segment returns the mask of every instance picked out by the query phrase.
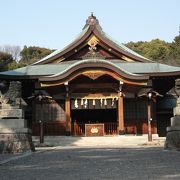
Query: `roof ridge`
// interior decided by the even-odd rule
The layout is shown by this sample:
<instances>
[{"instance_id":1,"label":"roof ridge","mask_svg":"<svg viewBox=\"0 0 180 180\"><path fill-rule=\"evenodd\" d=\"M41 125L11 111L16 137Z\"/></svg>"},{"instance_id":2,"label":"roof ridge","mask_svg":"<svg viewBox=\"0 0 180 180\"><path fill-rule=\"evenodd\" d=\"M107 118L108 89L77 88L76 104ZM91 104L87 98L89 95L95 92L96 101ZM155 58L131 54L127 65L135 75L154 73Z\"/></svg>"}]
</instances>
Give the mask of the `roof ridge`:
<instances>
[{"instance_id":1,"label":"roof ridge","mask_svg":"<svg viewBox=\"0 0 180 180\"><path fill-rule=\"evenodd\" d=\"M119 42L113 38L108 34L103 31L102 29L98 29L100 33L112 42L125 51L135 55L136 56L140 57L151 62L153 62L153 61L143 56L138 53L127 47L122 43Z\"/></svg>"},{"instance_id":2,"label":"roof ridge","mask_svg":"<svg viewBox=\"0 0 180 180\"><path fill-rule=\"evenodd\" d=\"M66 46L61 49L58 49L53 52L52 53L48 55L36 62L31 65L35 65L48 59L56 55L61 52L67 48L75 41L76 41L86 33L89 28L89 26L88 26L84 29L82 30L84 31L82 31L77 35L76 36L72 41L71 39L71 42L66 45Z\"/></svg>"},{"instance_id":3,"label":"roof ridge","mask_svg":"<svg viewBox=\"0 0 180 180\"><path fill-rule=\"evenodd\" d=\"M103 31L99 23L99 20L92 14L90 15L86 21L86 24L81 32L67 45L63 48L62 49L58 49L53 52L47 56L32 64L33 65L34 65L48 61L50 59L51 61L53 57L58 57L58 53L59 54L63 55L63 53L68 53L65 51L69 48L74 48L74 47L78 42L80 43L82 39L80 38L88 38L85 36L89 36L89 33L93 33L97 36L102 36L101 38L110 42L111 46L115 45L114 46L117 51L118 51L119 48L120 53L124 54L126 56L130 56L130 58L135 59L137 58L137 61L145 62L144 61L152 62L151 60L139 54L127 47L123 44L114 39Z\"/></svg>"}]
</instances>

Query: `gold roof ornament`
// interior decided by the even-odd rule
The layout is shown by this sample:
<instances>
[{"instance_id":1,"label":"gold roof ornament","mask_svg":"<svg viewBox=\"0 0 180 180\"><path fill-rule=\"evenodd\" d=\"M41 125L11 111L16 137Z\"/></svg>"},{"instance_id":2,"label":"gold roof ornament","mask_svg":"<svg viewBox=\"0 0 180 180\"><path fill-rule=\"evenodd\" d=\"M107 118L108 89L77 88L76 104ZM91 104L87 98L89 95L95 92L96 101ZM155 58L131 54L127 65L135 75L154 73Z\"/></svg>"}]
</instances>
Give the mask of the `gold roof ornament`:
<instances>
[{"instance_id":1,"label":"gold roof ornament","mask_svg":"<svg viewBox=\"0 0 180 180\"><path fill-rule=\"evenodd\" d=\"M87 44L91 47L93 48L94 47L98 44L99 40L96 38L97 37L93 35L88 41Z\"/></svg>"}]
</instances>

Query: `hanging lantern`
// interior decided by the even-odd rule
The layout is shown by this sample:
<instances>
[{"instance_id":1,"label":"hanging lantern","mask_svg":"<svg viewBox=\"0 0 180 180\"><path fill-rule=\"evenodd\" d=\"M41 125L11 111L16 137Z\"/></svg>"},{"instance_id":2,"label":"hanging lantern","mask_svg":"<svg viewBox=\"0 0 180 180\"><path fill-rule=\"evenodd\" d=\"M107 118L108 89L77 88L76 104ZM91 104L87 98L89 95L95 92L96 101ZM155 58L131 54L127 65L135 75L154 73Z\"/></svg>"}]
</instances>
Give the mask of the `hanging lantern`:
<instances>
[{"instance_id":1,"label":"hanging lantern","mask_svg":"<svg viewBox=\"0 0 180 180\"><path fill-rule=\"evenodd\" d=\"M95 106L95 99L93 99L93 106Z\"/></svg>"},{"instance_id":2,"label":"hanging lantern","mask_svg":"<svg viewBox=\"0 0 180 180\"><path fill-rule=\"evenodd\" d=\"M78 108L78 100L76 99L74 104L75 108Z\"/></svg>"},{"instance_id":3,"label":"hanging lantern","mask_svg":"<svg viewBox=\"0 0 180 180\"><path fill-rule=\"evenodd\" d=\"M123 94L120 90L119 94L121 98L123 95Z\"/></svg>"}]
</instances>

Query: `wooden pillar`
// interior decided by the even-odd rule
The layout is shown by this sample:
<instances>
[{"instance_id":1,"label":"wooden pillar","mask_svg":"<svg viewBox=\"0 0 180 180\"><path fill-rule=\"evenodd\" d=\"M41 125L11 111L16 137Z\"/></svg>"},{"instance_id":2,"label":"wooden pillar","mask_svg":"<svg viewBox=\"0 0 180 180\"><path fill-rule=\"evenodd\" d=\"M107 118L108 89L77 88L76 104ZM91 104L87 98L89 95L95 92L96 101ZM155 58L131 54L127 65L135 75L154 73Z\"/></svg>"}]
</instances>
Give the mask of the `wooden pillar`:
<instances>
[{"instance_id":1,"label":"wooden pillar","mask_svg":"<svg viewBox=\"0 0 180 180\"><path fill-rule=\"evenodd\" d=\"M41 108L41 112L40 127L40 144L43 144L44 142L44 111L43 100L43 96L42 95L38 95L39 100Z\"/></svg>"},{"instance_id":2,"label":"wooden pillar","mask_svg":"<svg viewBox=\"0 0 180 180\"><path fill-rule=\"evenodd\" d=\"M70 97L68 97L70 96L66 97L65 104L66 118L66 135L70 135L71 133L71 127L70 112Z\"/></svg>"},{"instance_id":3,"label":"wooden pillar","mask_svg":"<svg viewBox=\"0 0 180 180\"><path fill-rule=\"evenodd\" d=\"M152 130L151 125L152 119L151 106L151 96L148 100L148 108L147 106L148 114L148 141L152 141Z\"/></svg>"},{"instance_id":4,"label":"wooden pillar","mask_svg":"<svg viewBox=\"0 0 180 180\"><path fill-rule=\"evenodd\" d=\"M138 119L137 112L137 108L138 98L136 93L135 96L135 135L139 134L138 133L139 128L137 127L139 127L138 124Z\"/></svg>"},{"instance_id":5,"label":"wooden pillar","mask_svg":"<svg viewBox=\"0 0 180 180\"><path fill-rule=\"evenodd\" d=\"M66 121L66 134L67 136L71 135L71 123L70 108L70 99L68 89L68 84L66 84L66 92L65 107Z\"/></svg>"},{"instance_id":6,"label":"wooden pillar","mask_svg":"<svg viewBox=\"0 0 180 180\"><path fill-rule=\"evenodd\" d=\"M118 130L120 135L123 135L125 133L124 126L124 113L123 100L123 96L122 92L119 92L118 95Z\"/></svg>"}]
</instances>

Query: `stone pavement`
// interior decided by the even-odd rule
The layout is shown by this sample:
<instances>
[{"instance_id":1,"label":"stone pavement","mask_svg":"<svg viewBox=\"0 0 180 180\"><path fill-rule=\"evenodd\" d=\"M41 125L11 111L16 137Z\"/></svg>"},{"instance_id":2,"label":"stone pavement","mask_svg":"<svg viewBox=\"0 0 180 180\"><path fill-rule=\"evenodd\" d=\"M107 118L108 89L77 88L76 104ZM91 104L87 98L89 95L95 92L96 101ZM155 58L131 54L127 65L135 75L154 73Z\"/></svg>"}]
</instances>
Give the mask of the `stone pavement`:
<instances>
[{"instance_id":1,"label":"stone pavement","mask_svg":"<svg viewBox=\"0 0 180 180\"><path fill-rule=\"evenodd\" d=\"M95 147L106 148L110 147L111 148L132 148L159 147L163 147L164 145L165 138L163 137L157 137L155 134L153 137L153 142L147 142L147 135L140 136L128 135L124 135L126 136L122 136L92 137L81 137L61 136L45 136L44 141L45 141L44 145L39 146L39 137L33 136L33 141L36 147L36 152L41 152L49 150L59 149L76 148L90 148ZM10 161L30 155L32 153L27 153L23 154L0 154L0 165Z\"/></svg>"},{"instance_id":2,"label":"stone pavement","mask_svg":"<svg viewBox=\"0 0 180 180\"><path fill-rule=\"evenodd\" d=\"M60 142L56 142L59 145L55 147L37 147L37 152L28 155L8 162L0 165L0 180L7 180L11 179L16 180L26 179L28 180L35 179L40 180L57 179L70 180L68 179L77 180L86 180L123 179L144 179L142 180L151 179L180 179L180 152L176 151L163 151L163 138L154 138L154 143L147 143L147 137L141 136L119 136L115 137L96 137L98 138L59 137ZM46 137L47 144L52 142L52 138Z\"/></svg>"},{"instance_id":3,"label":"stone pavement","mask_svg":"<svg viewBox=\"0 0 180 180\"><path fill-rule=\"evenodd\" d=\"M122 147L126 148L143 147L147 147L147 146L151 147L155 146L156 147L158 146L163 147L164 145L165 138L163 137L158 137L157 135L153 135L153 142L147 142L148 137L147 136L147 135L140 136L128 135L122 135L120 136L113 136L93 137L80 137L62 136L58 136L54 137L50 136L45 137L44 141L45 143L44 144L50 147L56 146L56 148L71 147L116 147L114 148L118 147L122 148ZM36 147L39 143L39 137L33 137L33 141Z\"/></svg>"},{"instance_id":4,"label":"stone pavement","mask_svg":"<svg viewBox=\"0 0 180 180\"><path fill-rule=\"evenodd\" d=\"M0 166L7 163L11 161L14 161L24 157L28 156L32 154L32 152L25 152L27 153L19 154L0 154Z\"/></svg>"}]
</instances>

